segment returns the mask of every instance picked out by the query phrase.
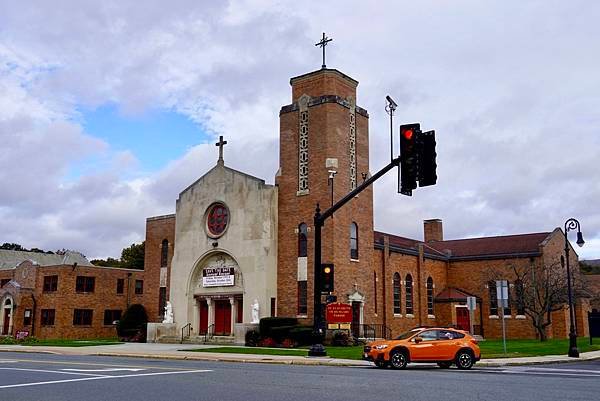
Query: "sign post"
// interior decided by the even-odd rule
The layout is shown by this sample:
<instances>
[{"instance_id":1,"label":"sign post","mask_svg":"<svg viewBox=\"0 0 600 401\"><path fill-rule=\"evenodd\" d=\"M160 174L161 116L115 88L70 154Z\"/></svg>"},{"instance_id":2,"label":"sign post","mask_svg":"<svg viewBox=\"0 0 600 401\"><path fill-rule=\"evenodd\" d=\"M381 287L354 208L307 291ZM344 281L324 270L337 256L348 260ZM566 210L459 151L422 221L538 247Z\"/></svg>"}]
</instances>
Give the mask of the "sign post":
<instances>
[{"instance_id":1,"label":"sign post","mask_svg":"<svg viewBox=\"0 0 600 401\"><path fill-rule=\"evenodd\" d=\"M469 311L470 325L470 332L472 336L474 333L473 323L474 317L474 312L476 308L476 297L469 296L468 298L467 296L467 306Z\"/></svg>"},{"instance_id":2,"label":"sign post","mask_svg":"<svg viewBox=\"0 0 600 401\"><path fill-rule=\"evenodd\" d=\"M496 280L496 289L498 304L498 306L501 310L502 329L503 345L503 350L506 355L506 351L507 353L506 344L505 325L504 310L508 305L508 282L505 280Z\"/></svg>"}]
</instances>

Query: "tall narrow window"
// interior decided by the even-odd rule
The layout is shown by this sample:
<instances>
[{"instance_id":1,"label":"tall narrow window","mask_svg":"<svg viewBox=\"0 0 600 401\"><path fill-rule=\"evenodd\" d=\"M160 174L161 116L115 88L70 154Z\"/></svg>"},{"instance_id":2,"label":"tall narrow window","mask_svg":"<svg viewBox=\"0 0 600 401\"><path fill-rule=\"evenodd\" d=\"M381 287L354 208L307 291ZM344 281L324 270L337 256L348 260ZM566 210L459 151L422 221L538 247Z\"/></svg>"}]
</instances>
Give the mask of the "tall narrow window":
<instances>
[{"instance_id":1,"label":"tall narrow window","mask_svg":"<svg viewBox=\"0 0 600 401\"><path fill-rule=\"evenodd\" d=\"M497 296L496 285L495 281L489 281L488 284L489 295L490 311L490 315L494 315L497 316L498 314L498 303Z\"/></svg>"},{"instance_id":2,"label":"tall narrow window","mask_svg":"<svg viewBox=\"0 0 600 401\"><path fill-rule=\"evenodd\" d=\"M167 267L168 253L168 251L169 243L167 239L165 239L162 241L161 252L161 267Z\"/></svg>"},{"instance_id":3,"label":"tall narrow window","mask_svg":"<svg viewBox=\"0 0 600 401\"><path fill-rule=\"evenodd\" d=\"M307 226L305 223L301 223L298 227L298 257L306 257L307 255Z\"/></svg>"},{"instance_id":4,"label":"tall narrow window","mask_svg":"<svg viewBox=\"0 0 600 401\"><path fill-rule=\"evenodd\" d=\"M413 284L412 277L409 273L408 275L407 273L405 281L406 305L406 315L413 314Z\"/></svg>"},{"instance_id":5,"label":"tall narrow window","mask_svg":"<svg viewBox=\"0 0 600 401\"><path fill-rule=\"evenodd\" d=\"M515 283L515 293L517 311L517 315L525 315L525 301L524 296L525 298L523 282L520 280L516 280Z\"/></svg>"},{"instance_id":6,"label":"tall narrow window","mask_svg":"<svg viewBox=\"0 0 600 401\"><path fill-rule=\"evenodd\" d=\"M399 273L395 273L393 277L393 313L396 314L401 314L401 298L400 275Z\"/></svg>"},{"instance_id":7,"label":"tall narrow window","mask_svg":"<svg viewBox=\"0 0 600 401\"><path fill-rule=\"evenodd\" d=\"M427 301L428 315L434 315L433 298L433 279L429 276L426 283L427 297Z\"/></svg>"},{"instance_id":8,"label":"tall narrow window","mask_svg":"<svg viewBox=\"0 0 600 401\"><path fill-rule=\"evenodd\" d=\"M357 225L354 221L350 226L350 258L353 259L358 260L359 258L358 243L358 227Z\"/></svg>"},{"instance_id":9,"label":"tall narrow window","mask_svg":"<svg viewBox=\"0 0 600 401\"><path fill-rule=\"evenodd\" d=\"M307 281L298 281L298 304L297 311L298 315L306 315L307 313Z\"/></svg>"}]
</instances>

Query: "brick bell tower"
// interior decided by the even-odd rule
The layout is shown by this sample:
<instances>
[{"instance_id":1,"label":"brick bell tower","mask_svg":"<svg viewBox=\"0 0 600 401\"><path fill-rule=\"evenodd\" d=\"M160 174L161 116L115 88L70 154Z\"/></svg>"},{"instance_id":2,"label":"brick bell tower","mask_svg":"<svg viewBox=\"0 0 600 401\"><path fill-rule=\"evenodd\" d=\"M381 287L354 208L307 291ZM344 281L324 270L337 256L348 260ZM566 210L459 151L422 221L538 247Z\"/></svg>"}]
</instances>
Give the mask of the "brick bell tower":
<instances>
[{"instance_id":1,"label":"brick bell tower","mask_svg":"<svg viewBox=\"0 0 600 401\"><path fill-rule=\"evenodd\" d=\"M314 216L317 202L323 211L331 206L330 171L335 170L334 185L334 201L339 200L363 181L369 170L368 112L356 105L357 81L337 70L324 68L291 79L292 103L281 108L280 115L280 167L276 180L278 187L278 316L295 316L306 324L312 324L314 276L313 264L314 252ZM372 188L368 188L342 208L326 221L322 233L322 262L335 264L335 287L333 293L339 302L352 303L355 323L374 323L376 319L374 295L373 242L373 201Z\"/></svg>"}]
</instances>

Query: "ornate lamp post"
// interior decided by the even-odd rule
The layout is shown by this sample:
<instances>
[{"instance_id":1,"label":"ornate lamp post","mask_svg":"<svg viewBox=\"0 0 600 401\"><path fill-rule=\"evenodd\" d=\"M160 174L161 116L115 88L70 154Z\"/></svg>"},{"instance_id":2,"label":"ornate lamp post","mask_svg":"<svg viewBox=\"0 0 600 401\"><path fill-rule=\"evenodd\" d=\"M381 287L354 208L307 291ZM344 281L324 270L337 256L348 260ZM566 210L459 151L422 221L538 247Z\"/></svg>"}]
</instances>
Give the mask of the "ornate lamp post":
<instances>
[{"instance_id":1,"label":"ornate lamp post","mask_svg":"<svg viewBox=\"0 0 600 401\"><path fill-rule=\"evenodd\" d=\"M577 340L577 336L575 332L575 314L573 306L572 289L569 255L570 246L568 239L568 232L577 229L577 245L581 247L585 243L581 232L578 220L571 218L565 222L564 232L565 240L565 254L568 284L568 298L570 318L569 343L568 357L579 357L576 340Z\"/></svg>"}]
</instances>

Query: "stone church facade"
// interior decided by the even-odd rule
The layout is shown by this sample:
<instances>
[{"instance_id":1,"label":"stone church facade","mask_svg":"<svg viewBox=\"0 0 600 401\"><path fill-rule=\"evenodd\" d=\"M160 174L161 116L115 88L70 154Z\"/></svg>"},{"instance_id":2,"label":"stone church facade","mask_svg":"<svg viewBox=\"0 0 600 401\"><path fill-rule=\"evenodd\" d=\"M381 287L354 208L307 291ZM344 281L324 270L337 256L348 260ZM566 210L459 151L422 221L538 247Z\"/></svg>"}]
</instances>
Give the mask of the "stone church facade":
<instances>
[{"instance_id":1,"label":"stone church facade","mask_svg":"<svg viewBox=\"0 0 600 401\"><path fill-rule=\"evenodd\" d=\"M273 185L225 166L221 139L220 156L216 166L180 194L174 215L147 218L146 245L146 269L160 271L160 310L168 300L172 306L174 322L152 327L154 338L174 336L186 327L192 329L190 336L219 335L243 343L243 334L261 318L269 316L293 316L308 325L312 324L314 276L313 255L314 250L313 219L317 205L323 210L331 205L330 177L334 176L334 199L339 200L370 175L368 112L357 104L357 81L335 69L323 68L291 79L291 102L280 109L279 169ZM425 220L423 241L375 231L373 225L373 192L369 187L325 222L322 233L322 262L335 265L335 296L337 301L351 304L353 313L352 329L358 337L373 329L381 335L394 335L416 326L450 325L468 329L472 322L476 333L492 338L501 336L501 316L490 283L490 270L501 272L514 288L511 266L537 264L560 258L564 236L560 229L542 233L446 241L443 237L442 221ZM528 317L515 304L503 309L508 338L535 338L536 334ZM547 329L550 337L566 338L568 331L568 309L553 313L553 324ZM586 335L588 303L583 299L577 301L578 335ZM477 297L477 310L473 318L465 311L467 296ZM578 265L576 253L572 252L572 266Z\"/></svg>"}]
</instances>

